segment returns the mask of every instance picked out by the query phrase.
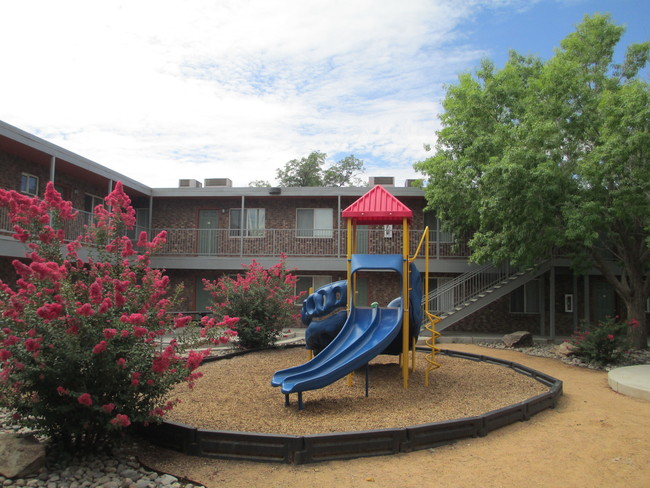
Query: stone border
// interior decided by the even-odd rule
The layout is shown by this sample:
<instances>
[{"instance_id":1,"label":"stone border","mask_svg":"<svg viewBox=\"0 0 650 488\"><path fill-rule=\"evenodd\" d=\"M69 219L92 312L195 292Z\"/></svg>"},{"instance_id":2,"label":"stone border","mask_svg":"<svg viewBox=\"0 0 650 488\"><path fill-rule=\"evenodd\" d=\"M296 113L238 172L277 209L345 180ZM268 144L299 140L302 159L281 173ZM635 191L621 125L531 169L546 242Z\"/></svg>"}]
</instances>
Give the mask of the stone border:
<instances>
[{"instance_id":1,"label":"stone border","mask_svg":"<svg viewBox=\"0 0 650 488\"><path fill-rule=\"evenodd\" d=\"M532 416L548 408L555 408L563 387L562 381L517 363L486 356L442 349L441 355L508 367L518 373L531 377L549 387L547 392L518 403L477 416L392 429L373 430L299 436L241 432L205 430L178 423L165 421L139 430L141 435L156 445L194 456L241 460L276 462L299 464L333 460L403 453L445 445L464 438L485 436L491 431L516 422L529 420ZM227 359L248 352L235 352L212 360ZM418 346L417 351L428 352L428 348Z\"/></svg>"}]
</instances>

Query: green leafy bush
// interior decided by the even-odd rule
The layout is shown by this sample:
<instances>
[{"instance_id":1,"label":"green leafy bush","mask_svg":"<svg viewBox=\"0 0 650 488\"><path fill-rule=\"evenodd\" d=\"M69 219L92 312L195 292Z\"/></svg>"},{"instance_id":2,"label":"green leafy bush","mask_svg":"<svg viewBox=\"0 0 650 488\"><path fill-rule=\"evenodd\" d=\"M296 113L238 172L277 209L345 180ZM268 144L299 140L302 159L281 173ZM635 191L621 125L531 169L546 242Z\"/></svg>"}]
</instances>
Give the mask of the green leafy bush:
<instances>
[{"instance_id":1,"label":"green leafy bush","mask_svg":"<svg viewBox=\"0 0 650 488\"><path fill-rule=\"evenodd\" d=\"M210 328L214 320L223 320L230 316L239 317L233 327L238 336L238 346L243 349L267 348L273 345L280 336L283 328L294 326L297 313L295 302L299 297L293 294L297 279L285 266L285 259L282 255L280 262L267 270L254 259L250 265L244 265L246 272L235 277L224 276L216 281L204 280L205 289L212 295L213 305L209 307L214 317L204 317L203 325Z\"/></svg>"},{"instance_id":2,"label":"green leafy bush","mask_svg":"<svg viewBox=\"0 0 650 488\"><path fill-rule=\"evenodd\" d=\"M573 354L588 363L592 363L598 366L603 366L609 364L615 364L621 361L629 348L629 343L627 335L628 326L633 327L639 322L633 320L628 323L619 321L614 318L607 318L605 321L599 322L595 325L585 329L575 331L569 341L573 347Z\"/></svg>"},{"instance_id":3,"label":"green leafy bush","mask_svg":"<svg viewBox=\"0 0 650 488\"><path fill-rule=\"evenodd\" d=\"M184 381L190 384L201 375L196 371L206 352L192 352L184 356L175 341L162 349L162 336L186 325L191 317L172 314L178 293L169 292L169 278L150 266L150 254L166 241L164 232L149 241L144 231L135 244L123 234L135 224L135 213L120 182L106 199L107 207L97 206L94 212L95 224L87 229L84 235L71 242L65 242L63 230L66 222L76 218L70 202L64 202L49 182L43 200L30 198L13 191L0 190L0 206L8 207L15 231L15 238L29 245L27 259L12 262L19 277L13 287L0 281L0 406L9 409L20 422L40 430L65 450L94 450L112 445L131 423L157 421L175 404L166 397L173 386ZM234 320L230 319L211 326L223 330Z\"/></svg>"}]
</instances>

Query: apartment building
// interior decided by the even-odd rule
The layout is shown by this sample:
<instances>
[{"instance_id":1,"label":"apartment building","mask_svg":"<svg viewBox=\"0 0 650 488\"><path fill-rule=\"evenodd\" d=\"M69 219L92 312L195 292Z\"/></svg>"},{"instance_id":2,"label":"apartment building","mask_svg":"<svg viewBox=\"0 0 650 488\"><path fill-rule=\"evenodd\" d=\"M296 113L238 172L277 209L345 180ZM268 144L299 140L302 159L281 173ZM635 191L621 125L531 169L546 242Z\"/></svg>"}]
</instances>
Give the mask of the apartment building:
<instances>
[{"instance_id":1,"label":"apartment building","mask_svg":"<svg viewBox=\"0 0 650 488\"><path fill-rule=\"evenodd\" d=\"M155 267L164 268L174 283L184 283L183 312L204 313L211 297L202 288L202 280L240 272L243 264L256 260L267 267L277 263L281 255L286 256L286 265L299 276L297 292L346 278L346 226L340 213L377 183L381 184L394 196L413 211L410 240L411 255L415 252L425 227L429 228L430 309L444 318L440 325L443 330L504 333L522 329L546 336L569 335L581 321L594 321L623 309L613 290L595 270L584 276L575 276L561 256L528 269L513 269L508 266L476 265L468 262L469 250L463 239L442 231L434 213L425 211L426 203L423 190L412 186L396 187L392 177L371 177L366 188L235 188L225 174L208 176L202 181L181 178L176 188L152 188L8 124L0 122L0 187L42 197L46 182L53 181L57 190L79 210L77 221L69 230L72 238L91 220L94 209L120 180L137 213L137 228L131 232L134 239L143 229L152 235L167 230L167 244L151 261ZM367 226L358 228L357 252L375 254L401 253L402 229L385 226ZM356 301L360 306L374 300L384 304L400 294L399 286L384 273L367 272L358 277ZM11 227L5 210L0 208L0 278L10 284L14 281L12 259L24 257L25 246L11 238ZM424 273L425 259L421 256L415 261L420 271Z\"/></svg>"}]
</instances>

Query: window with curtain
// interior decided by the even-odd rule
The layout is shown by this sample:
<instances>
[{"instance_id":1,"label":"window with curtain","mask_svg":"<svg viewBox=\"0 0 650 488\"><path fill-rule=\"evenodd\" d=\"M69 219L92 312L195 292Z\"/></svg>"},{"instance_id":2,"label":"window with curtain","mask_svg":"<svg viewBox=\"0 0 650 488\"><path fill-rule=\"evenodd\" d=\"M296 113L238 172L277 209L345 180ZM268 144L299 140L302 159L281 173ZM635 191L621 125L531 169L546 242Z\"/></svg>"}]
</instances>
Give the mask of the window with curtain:
<instances>
[{"instance_id":1,"label":"window with curtain","mask_svg":"<svg viewBox=\"0 0 650 488\"><path fill-rule=\"evenodd\" d=\"M322 238L333 238L333 209L329 208L321 208L317 209L296 209L297 231L297 237Z\"/></svg>"},{"instance_id":2,"label":"window with curtain","mask_svg":"<svg viewBox=\"0 0 650 488\"><path fill-rule=\"evenodd\" d=\"M32 196L37 196L38 194L39 179L37 176L26 173L22 173L21 176L20 188L20 192Z\"/></svg>"},{"instance_id":3,"label":"window with curtain","mask_svg":"<svg viewBox=\"0 0 650 488\"><path fill-rule=\"evenodd\" d=\"M243 230L242 227L242 209L230 209L229 221L229 231L231 237L239 237L243 235L245 237L263 237L265 226L265 208L250 208L244 210Z\"/></svg>"}]
</instances>

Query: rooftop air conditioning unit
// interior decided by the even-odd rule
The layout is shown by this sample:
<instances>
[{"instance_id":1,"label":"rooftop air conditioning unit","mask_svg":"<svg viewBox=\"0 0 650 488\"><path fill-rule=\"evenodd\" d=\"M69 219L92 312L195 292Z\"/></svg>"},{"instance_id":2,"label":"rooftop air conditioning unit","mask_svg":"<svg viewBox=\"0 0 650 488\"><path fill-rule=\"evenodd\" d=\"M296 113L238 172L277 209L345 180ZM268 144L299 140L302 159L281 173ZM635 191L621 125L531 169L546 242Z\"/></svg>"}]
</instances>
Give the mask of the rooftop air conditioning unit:
<instances>
[{"instance_id":1,"label":"rooftop air conditioning unit","mask_svg":"<svg viewBox=\"0 0 650 488\"><path fill-rule=\"evenodd\" d=\"M395 181L394 183L395 178L391 176L374 176L369 179L370 186L378 185L389 186L394 186Z\"/></svg>"},{"instance_id":2,"label":"rooftop air conditioning unit","mask_svg":"<svg viewBox=\"0 0 650 488\"><path fill-rule=\"evenodd\" d=\"M197 180L193 179L180 179L179 182L179 188L200 188L202 187L202 183Z\"/></svg>"},{"instance_id":3,"label":"rooftop air conditioning unit","mask_svg":"<svg viewBox=\"0 0 650 488\"><path fill-rule=\"evenodd\" d=\"M207 187L232 187L232 182L230 179L226 178L212 178L208 179L204 179L204 186Z\"/></svg>"},{"instance_id":4,"label":"rooftop air conditioning unit","mask_svg":"<svg viewBox=\"0 0 650 488\"><path fill-rule=\"evenodd\" d=\"M406 179L405 182L405 187L409 188L414 187L420 187L421 179Z\"/></svg>"}]
</instances>

